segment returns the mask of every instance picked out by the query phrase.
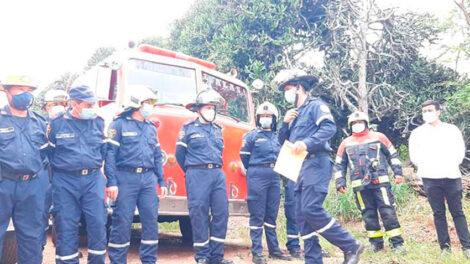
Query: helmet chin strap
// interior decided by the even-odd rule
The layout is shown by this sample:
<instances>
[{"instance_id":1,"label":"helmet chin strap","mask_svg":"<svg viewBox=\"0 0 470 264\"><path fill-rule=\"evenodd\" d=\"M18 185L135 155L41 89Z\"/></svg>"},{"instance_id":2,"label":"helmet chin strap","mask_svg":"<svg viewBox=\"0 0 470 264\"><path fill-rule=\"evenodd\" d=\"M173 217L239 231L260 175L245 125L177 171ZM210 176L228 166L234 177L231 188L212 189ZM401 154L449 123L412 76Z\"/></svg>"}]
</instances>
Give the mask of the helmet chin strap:
<instances>
[{"instance_id":1,"label":"helmet chin strap","mask_svg":"<svg viewBox=\"0 0 470 264\"><path fill-rule=\"evenodd\" d=\"M299 97L298 93L299 89L299 84L297 84L296 87L296 91L294 103L295 108L298 108L298 103Z\"/></svg>"}]
</instances>

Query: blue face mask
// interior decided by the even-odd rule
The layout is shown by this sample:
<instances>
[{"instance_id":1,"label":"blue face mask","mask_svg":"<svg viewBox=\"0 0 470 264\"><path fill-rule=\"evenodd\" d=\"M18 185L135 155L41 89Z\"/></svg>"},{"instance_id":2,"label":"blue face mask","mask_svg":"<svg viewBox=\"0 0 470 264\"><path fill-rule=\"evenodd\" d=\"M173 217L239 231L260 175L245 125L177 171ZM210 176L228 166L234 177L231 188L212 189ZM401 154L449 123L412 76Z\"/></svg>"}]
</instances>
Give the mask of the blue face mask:
<instances>
[{"instance_id":1,"label":"blue face mask","mask_svg":"<svg viewBox=\"0 0 470 264\"><path fill-rule=\"evenodd\" d=\"M95 109L93 108L82 108L80 115L81 119L92 119L95 115Z\"/></svg>"},{"instance_id":2,"label":"blue face mask","mask_svg":"<svg viewBox=\"0 0 470 264\"><path fill-rule=\"evenodd\" d=\"M144 104L143 105L141 109L141 113L144 118L146 118L152 114L154 108L153 105L151 105L146 103Z\"/></svg>"},{"instance_id":3,"label":"blue face mask","mask_svg":"<svg viewBox=\"0 0 470 264\"><path fill-rule=\"evenodd\" d=\"M272 122L272 117L261 117L259 120L259 122L262 128L271 128Z\"/></svg>"},{"instance_id":4,"label":"blue face mask","mask_svg":"<svg viewBox=\"0 0 470 264\"><path fill-rule=\"evenodd\" d=\"M34 96L29 92L24 92L24 93L17 95L12 96L12 105L15 109L22 110L26 110L32 105L34 98Z\"/></svg>"}]
</instances>

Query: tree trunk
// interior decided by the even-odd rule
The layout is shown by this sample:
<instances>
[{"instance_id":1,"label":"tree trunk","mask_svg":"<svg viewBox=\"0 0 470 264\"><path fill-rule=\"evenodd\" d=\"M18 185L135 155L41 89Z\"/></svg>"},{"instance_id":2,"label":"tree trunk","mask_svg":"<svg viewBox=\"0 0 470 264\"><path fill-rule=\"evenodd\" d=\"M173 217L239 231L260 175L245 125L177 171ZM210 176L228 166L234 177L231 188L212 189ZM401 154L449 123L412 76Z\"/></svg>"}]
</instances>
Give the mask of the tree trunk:
<instances>
[{"instance_id":1,"label":"tree trunk","mask_svg":"<svg viewBox=\"0 0 470 264\"><path fill-rule=\"evenodd\" d=\"M362 13L360 19L359 31L358 60L359 67L358 80L358 104L359 110L363 112L368 113L368 100L367 77L367 70L368 48L366 36L368 28L367 5L366 1L362 1L363 5L361 9Z\"/></svg>"}]
</instances>

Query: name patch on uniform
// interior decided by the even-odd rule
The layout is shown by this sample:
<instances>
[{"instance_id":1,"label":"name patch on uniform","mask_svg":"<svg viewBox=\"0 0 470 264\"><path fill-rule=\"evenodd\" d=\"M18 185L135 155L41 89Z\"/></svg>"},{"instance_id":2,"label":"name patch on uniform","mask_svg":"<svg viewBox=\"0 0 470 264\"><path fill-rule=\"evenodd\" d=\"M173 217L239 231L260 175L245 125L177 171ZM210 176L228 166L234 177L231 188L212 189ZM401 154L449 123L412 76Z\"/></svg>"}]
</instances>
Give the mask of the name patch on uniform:
<instances>
[{"instance_id":1,"label":"name patch on uniform","mask_svg":"<svg viewBox=\"0 0 470 264\"><path fill-rule=\"evenodd\" d=\"M74 138L75 136L75 134L73 133L65 133L63 134L56 134L56 139L61 139L70 138Z\"/></svg>"},{"instance_id":2,"label":"name patch on uniform","mask_svg":"<svg viewBox=\"0 0 470 264\"><path fill-rule=\"evenodd\" d=\"M122 132L122 136L126 137L130 137L137 136L137 132Z\"/></svg>"},{"instance_id":3,"label":"name patch on uniform","mask_svg":"<svg viewBox=\"0 0 470 264\"><path fill-rule=\"evenodd\" d=\"M257 138L255 142L264 142L268 140L265 138L258 138L258 140Z\"/></svg>"},{"instance_id":4,"label":"name patch on uniform","mask_svg":"<svg viewBox=\"0 0 470 264\"><path fill-rule=\"evenodd\" d=\"M0 128L0 133L10 133L14 132L14 127L9 127L5 128Z\"/></svg>"},{"instance_id":5,"label":"name patch on uniform","mask_svg":"<svg viewBox=\"0 0 470 264\"><path fill-rule=\"evenodd\" d=\"M204 134L201 134L197 133L190 136L191 139L198 138L203 138L204 136Z\"/></svg>"}]
</instances>

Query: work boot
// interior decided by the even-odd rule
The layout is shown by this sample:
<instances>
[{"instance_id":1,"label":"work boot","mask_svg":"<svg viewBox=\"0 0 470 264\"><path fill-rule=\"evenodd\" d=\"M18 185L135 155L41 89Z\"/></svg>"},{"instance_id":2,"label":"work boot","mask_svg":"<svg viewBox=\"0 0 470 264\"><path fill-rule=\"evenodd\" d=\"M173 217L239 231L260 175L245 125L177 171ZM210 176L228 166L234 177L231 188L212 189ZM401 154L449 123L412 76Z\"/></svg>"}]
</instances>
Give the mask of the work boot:
<instances>
[{"instance_id":1,"label":"work boot","mask_svg":"<svg viewBox=\"0 0 470 264\"><path fill-rule=\"evenodd\" d=\"M210 260L204 259L198 259L197 264L210 264L209 261Z\"/></svg>"},{"instance_id":2,"label":"work boot","mask_svg":"<svg viewBox=\"0 0 470 264\"><path fill-rule=\"evenodd\" d=\"M290 250L290 253L291 257L295 259L304 260L304 257L302 253L301 252L301 251L292 250L291 252Z\"/></svg>"},{"instance_id":3,"label":"work boot","mask_svg":"<svg viewBox=\"0 0 470 264\"><path fill-rule=\"evenodd\" d=\"M364 246L361 242L357 241L356 240L356 245L357 245L356 249L344 253L344 260L343 264L355 264L359 263L359 258L361 253L362 254L364 250Z\"/></svg>"},{"instance_id":4,"label":"work boot","mask_svg":"<svg viewBox=\"0 0 470 264\"><path fill-rule=\"evenodd\" d=\"M209 263L212 264L234 264L234 262L230 260L223 259L219 259L217 260L213 260Z\"/></svg>"},{"instance_id":5,"label":"work boot","mask_svg":"<svg viewBox=\"0 0 470 264\"><path fill-rule=\"evenodd\" d=\"M256 264L266 264L267 262L263 254L261 253L254 253L252 259L253 263Z\"/></svg>"},{"instance_id":6,"label":"work boot","mask_svg":"<svg viewBox=\"0 0 470 264\"><path fill-rule=\"evenodd\" d=\"M280 251L276 251L274 252L270 252L269 254L269 258L274 259L289 261L293 260L292 259L290 255L285 254Z\"/></svg>"},{"instance_id":7,"label":"work boot","mask_svg":"<svg viewBox=\"0 0 470 264\"><path fill-rule=\"evenodd\" d=\"M445 247L447 248L443 248L441 251L440 258L443 258L448 256L451 255L452 251L451 252L451 248Z\"/></svg>"},{"instance_id":8,"label":"work boot","mask_svg":"<svg viewBox=\"0 0 470 264\"><path fill-rule=\"evenodd\" d=\"M392 247L392 251L397 254L406 254L406 249L401 245L397 245Z\"/></svg>"},{"instance_id":9,"label":"work boot","mask_svg":"<svg viewBox=\"0 0 470 264\"><path fill-rule=\"evenodd\" d=\"M376 253L384 249L384 244L382 243L376 243L372 244L372 250L375 254Z\"/></svg>"},{"instance_id":10,"label":"work boot","mask_svg":"<svg viewBox=\"0 0 470 264\"><path fill-rule=\"evenodd\" d=\"M325 250L322 250L322 257L325 258L330 258L331 256L329 252Z\"/></svg>"},{"instance_id":11,"label":"work boot","mask_svg":"<svg viewBox=\"0 0 470 264\"><path fill-rule=\"evenodd\" d=\"M468 259L470 259L470 248L464 248L463 250L464 256Z\"/></svg>"}]
</instances>

